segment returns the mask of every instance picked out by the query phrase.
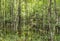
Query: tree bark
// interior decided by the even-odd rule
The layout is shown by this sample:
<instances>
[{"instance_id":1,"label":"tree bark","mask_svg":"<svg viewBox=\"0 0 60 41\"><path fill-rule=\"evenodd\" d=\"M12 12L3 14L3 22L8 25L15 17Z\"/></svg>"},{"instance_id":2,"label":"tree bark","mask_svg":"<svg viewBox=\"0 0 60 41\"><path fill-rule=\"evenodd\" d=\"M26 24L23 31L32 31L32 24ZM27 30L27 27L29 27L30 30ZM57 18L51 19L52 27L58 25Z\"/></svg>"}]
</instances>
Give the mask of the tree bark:
<instances>
[{"instance_id":1,"label":"tree bark","mask_svg":"<svg viewBox=\"0 0 60 41\"><path fill-rule=\"evenodd\" d=\"M51 18L51 14L52 14L51 10L52 0L49 0L48 12L48 16L49 26L49 34L48 41L54 41L53 38L52 30L53 28L52 29Z\"/></svg>"},{"instance_id":2,"label":"tree bark","mask_svg":"<svg viewBox=\"0 0 60 41\"><path fill-rule=\"evenodd\" d=\"M18 35L21 36L21 4L20 6L21 2L20 0L19 0L18 11L18 28L17 26L18 31Z\"/></svg>"}]
</instances>

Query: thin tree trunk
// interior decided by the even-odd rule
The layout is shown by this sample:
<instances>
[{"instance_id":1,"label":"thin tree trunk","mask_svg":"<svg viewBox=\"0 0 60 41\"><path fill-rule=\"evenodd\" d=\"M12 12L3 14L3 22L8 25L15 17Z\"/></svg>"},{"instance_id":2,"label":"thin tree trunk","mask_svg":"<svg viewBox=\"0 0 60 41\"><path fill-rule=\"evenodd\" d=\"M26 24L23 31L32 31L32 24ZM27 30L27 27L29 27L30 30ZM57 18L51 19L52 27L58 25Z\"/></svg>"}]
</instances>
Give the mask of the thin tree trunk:
<instances>
[{"instance_id":1,"label":"thin tree trunk","mask_svg":"<svg viewBox=\"0 0 60 41\"><path fill-rule=\"evenodd\" d=\"M14 7L14 4L13 5L14 1L12 0L12 1L10 1L10 17L12 17L13 18L7 21L10 21L10 30L12 30L12 29L14 30L14 27L11 26L14 23L12 22L14 16L13 16L13 7ZM13 17L12 17L13 16ZM11 31L10 32L11 32Z\"/></svg>"},{"instance_id":2,"label":"thin tree trunk","mask_svg":"<svg viewBox=\"0 0 60 41\"><path fill-rule=\"evenodd\" d=\"M26 22L26 16L28 16L27 5L27 0L23 1L25 2L25 16L24 14L25 20L24 18L25 23L23 24L27 25L25 24ZM25 41L27 41L28 37L28 30L27 33L25 35ZM27 27L27 29L28 29L28 28Z\"/></svg>"},{"instance_id":3,"label":"thin tree trunk","mask_svg":"<svg viewBox=\"0 0 60 41\"><path fill-rule=\"evenodd\" d=\"M53 38L52 33L52 29L51 18L51 14L52 14L51 10L52 0L49 0L49 5L48 10L48 14L49 26L49 37L48 41L54 41Z\"/></svg>"},{"instance_id":4,"label":"thin tree trunk","mask_svg":"<svg viewBox=\"0 0 60 41\"><path fill-rule=\"evenodd\" d=\"M19 0L18 11L18 33L20 37L21 35L21 4L20 6L21 2L20 0Z\"/></svg>"},{"instance_id":5,"label":"thin tree trunk","mask_svg":"<svg viewBox=\"0 0 60 41\"><path fill-rule=\"evenodd\" d=\"M55 17L54 17L55 19L54 20L56 20L55 22L56 24L55 23L53 28L53 39L54 39L54 41L55 41L55 28L58 21L58 16L56 11L56 0L54 0L54 15ZM57 18L57 20L56 19ZM57 15L57 16L56 15ZM57 22L56 21L57 21Z\"/></svg>"}]
</instances>

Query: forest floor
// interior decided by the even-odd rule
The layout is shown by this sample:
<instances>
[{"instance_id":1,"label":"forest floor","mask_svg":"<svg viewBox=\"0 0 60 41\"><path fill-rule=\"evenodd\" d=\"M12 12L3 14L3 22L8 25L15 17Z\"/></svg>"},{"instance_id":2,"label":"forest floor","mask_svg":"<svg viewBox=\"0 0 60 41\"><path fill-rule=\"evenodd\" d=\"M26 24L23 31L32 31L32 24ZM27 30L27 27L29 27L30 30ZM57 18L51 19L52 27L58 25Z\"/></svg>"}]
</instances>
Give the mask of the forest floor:
<instances>
[{"instance_id":1,"label":"forest floor","mask_svg":"<svg viewBox=\"0 0 60 41\"><path fill-rule=\"evenodd\" d=\"M25 41L25 36L20 37L17 34L7 34L7 35L2 35L0 36L0 41ZM34 37L34 38L32 38L32 41L47 41L47 39L46 40L44 40L44 38L42 38L42 36L38 38L38 37ZM60 35L57 35L55 36L56 38L55 41L60 41ZM28 39L26 41L31 41L31 39L30 38ZM46 37L46 36L45 36ZM29 40L30 39L30 40Z\"/></svg>"}]
</instances>

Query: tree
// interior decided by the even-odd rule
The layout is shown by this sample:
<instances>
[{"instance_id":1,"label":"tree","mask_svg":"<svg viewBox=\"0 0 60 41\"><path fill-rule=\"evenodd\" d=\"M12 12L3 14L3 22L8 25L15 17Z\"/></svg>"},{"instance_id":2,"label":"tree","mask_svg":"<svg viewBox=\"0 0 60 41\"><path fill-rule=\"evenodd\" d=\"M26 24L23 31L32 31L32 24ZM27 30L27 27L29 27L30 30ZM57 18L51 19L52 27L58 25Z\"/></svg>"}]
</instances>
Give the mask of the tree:
<instances>
[{"instance_id":1,"label":"tree","mask_svg":"<svg viewBox=\"0 0 60 41\"><path fill-rule=\"evenodd\" d=\"M18 28L17 26L19 36L21 36L21 1L19 0L18 11Z\"/></svg>"}]
</instances>

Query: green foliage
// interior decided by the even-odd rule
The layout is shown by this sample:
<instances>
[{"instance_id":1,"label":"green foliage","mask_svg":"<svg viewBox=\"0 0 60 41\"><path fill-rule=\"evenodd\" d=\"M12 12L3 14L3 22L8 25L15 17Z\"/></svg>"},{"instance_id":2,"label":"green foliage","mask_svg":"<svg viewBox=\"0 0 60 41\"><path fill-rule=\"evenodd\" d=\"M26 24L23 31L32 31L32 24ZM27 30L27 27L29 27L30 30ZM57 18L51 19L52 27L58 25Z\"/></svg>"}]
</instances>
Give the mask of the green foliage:
<instances>
[{"instance_id":1,"label":"green foliage","mask_svg":"<svg viewBox=\"0 0 60 41\"><path fill-rule=\"evenodd\" d=\"M56 0L56 5L54 1L55 0L52 0L51 7L50 9L50 4L49 6L50 2L47 0L0 0L0 34L1 38L0 36L0 41L48 41L48 37L50 33L51 34L52 31L53 34L55 31L53 28L57 26L60 27L60 0ZM56 36L56 41L59 41L60 36ZM21 37L19 37L19 35L15 33L17 33L21 32L20 35L21 33ZM51 8L51 14L49 16L50 11ZM49 25L50 22L51 25ZM50 30L47 29L48 27L49 29ZM51 32L49 32L50 31L51 29ZM18 30L19 28L19 32ZM52 37L54 37L53 35ZM57 6L54 6L55 5Z\"/></svg>"}]
</instances>

